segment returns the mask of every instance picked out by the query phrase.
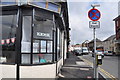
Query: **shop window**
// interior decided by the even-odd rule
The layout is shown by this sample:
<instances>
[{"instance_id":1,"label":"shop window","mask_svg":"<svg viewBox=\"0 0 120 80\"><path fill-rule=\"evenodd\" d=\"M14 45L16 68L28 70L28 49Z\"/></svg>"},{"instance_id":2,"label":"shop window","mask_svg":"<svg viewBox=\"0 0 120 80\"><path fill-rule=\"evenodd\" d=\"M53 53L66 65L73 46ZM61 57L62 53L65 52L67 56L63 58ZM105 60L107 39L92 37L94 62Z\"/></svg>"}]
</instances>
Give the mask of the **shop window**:
<instances>
[{"instance_id":1,"label":"shop window","mask_svg":"<svg viewBox=\"0 0 120 80\"><path fill-rule=\"evenodd\" d=\"M0 4L1 3L3 5L13 5L17 4L17 1L15 0L1 0Z\"/></svg>"},{"instance_id":2,"label":"shop window","mask_svg":"<svg viewBox=\"0 0 120 80\"><path fill-rule=\"evenodd\" d=\"M41 53L46 53L46 41L43 41L42 39L41 44Z\"/></svg>"},{"instance_id":3,"label":"shop window","mask_svg":"<svg viewBox=\"0 0 120 80\"><path fill-rule=\"evenodd\" d=\"M53 44L53 21L49 19L44 18L40 17L43 15L38 16L40 15L36 15L36 13L38 14L36 11L35 13L34 19L33 23L34 21L33 25L34 23L33 30L33 48L32 59L33 57L32 61L33 59L32 63L35 64L44 64L53 62L53 54L54 56L53 47L54 47Z\"/></svg>"},{"instance_id":4,"label":"shop window","mask_svg":"<svg viewBox=\"0 0 120 80\"><path fill-rule=\"evenodd\" d=\"M37 64L50 63L52 62L52 54L33 54L33 64Z\"/></svg>"},{"instance_id":5,"label":"shop window","mask_svg":"<svg viewBox=\"0 0 120 80\"><path fill-rule=\"evenodd\" d=\"M31 51L31 18L33 17L29 16L23 16L23 20L22 31L22 36L21 49L21 53L30 53Z\"/></svg>"},{"instance_id":6,"label":"shop window","mask_svg":"<svg viewBox=\"0 0 120 80\"><path fill-rule=\"evenodd\" d=\"M62 56L61 51L61 32L59 28L57 28L57 59L58 59Z\"/></svg>"},{"instance_id":7,"label":"shop window","mask_svg":"<svg viewBox=\"0 0 120 80\"><path fill-rule=\"evenodd\" d=\"M59 5L58 5L54 3L49 2L48 5L48 9L53 11L58 12L59 10Z\"/></svg>"},{"instance_id":8,"label":"shop window","mask_svg":"<svg viewBox=\"0 0 120 80\"><path fill-rule=\"evenodd\" d=\"M33 53L40 53L40 49L39 42L40 44L39 40L33 40Z\"/></svg>"},{"instance_id":9,"label":"shop window","mask_svg":"<svg viewBox=\"0 0 120 80\"><path fill-rule=\"evenodd\" d=\"M52 41L48 41L47 44L47 53L52 53L52 52L53 48L52 50L53 46L51 45L53 45Z\"/></svg>"},{"instance_id":10,"label":"shop window","mask_svg":"<svg viewBox=\"0 0 120 80\"><path fill-rule=\"evenodd\" d=\"M48 39L52 40L52 32L53 24L52 20L44 19L39 18L41 17L35 17L36 19L34 22L35 27L34 25L33 30L33 38L42 39Z\"/></svg>"},{"instance_id":11,"label":"shop window","mask_svg":"<svg viewBox=\"0 0 120 80\"><path fill-rule=\"evenodd\" d=\"M16 13L12 14L4 15L4 14L1 16L0 17L2 20L0 23L1 26L0 26L2 30L2 39L0 40L0 44L2 47L2 52L0 54L0 63L15 63L16 53L16 49L15 44L16 46L15 42L16 44L16 35L17 31L16 33L17 27L17 18L16 14L18 13Z\"/></svg>"},{"instance_id":12,"label":"shop window","mask_svg":"<svg viewBox=\"0 0 120 80\"><path fill-rule=\"evenodd\" d=\"M46 1L44 0L39 0L41 1L35 0L30 0L29 2L34 5L44 8L46 7Z\"/></svg>"},{"instance_id":13,"label":"shop window","mask_svg":"<svg viewBox=\"0 0 120 80\"><path fill-rule=\"evenodd\" d=\"M22 55L21 59L21 63L24 64L30 64L30 54L22 54L21 57Z\"/></svg>"},{"instance_id":14,"label":"shop window","mask_svg":"<svg viewBox=\"0 0 120 80\"><path fill-rule=\"evenodd\" d=\"M53 53L52 49L53 45L52 47L53 42L52 44L53 41L45 40L33 40L33 64L41 64L42 62L40 61L41 59L46 61L43 63L48 63L53 61L52 60Z\"/></svg>"},{"instance_id":15,"label":"shop window","mask_svg":"<svg viewBox=\"0 0 120 80\"><path fill-rule=\"evenodd\" d=\"M21 48L21 63L24 64L30 64L31 62L30 63L31 59L31 23L32 17L30 16L23 16L22 29L22 35ZM33 50L36 52L37 52L37 50ZM34 44L33 43L33 45L34 45Z\"/></svg>"}]
</instances>

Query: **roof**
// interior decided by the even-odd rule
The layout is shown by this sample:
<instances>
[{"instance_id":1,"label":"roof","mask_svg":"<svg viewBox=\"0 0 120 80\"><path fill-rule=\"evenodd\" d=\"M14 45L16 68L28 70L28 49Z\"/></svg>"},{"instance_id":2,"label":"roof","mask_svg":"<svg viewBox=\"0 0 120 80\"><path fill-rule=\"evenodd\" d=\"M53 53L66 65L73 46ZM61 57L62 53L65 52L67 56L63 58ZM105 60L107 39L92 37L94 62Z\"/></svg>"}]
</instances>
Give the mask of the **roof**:
<instances>
[{"instance_id":1,"label":"roof","mask_svg":"<svg viewBox=\"0 0 120 80\"><path fill-rule=\"evenodd\" d=\"M120 14L119 16L112 20L115 21L119 19L120 19Z\"/></svg>"},{"instance_id":2,"label":"roof","mask_svg":"<svg viewBox=\"0 0 120 80\"><path fill-rule=\"evenodd\" d=\"M96 38L96 42L102 42L100 39ZM94 39L89 42L89 43L93 43L94 41Z\"/></svg>"},{"instance_id":3,"label":"roof","mask_svg":"<svg viewBox=\"0 0 120 80\"><path fill-rule=\"evenodd\" d=\"M104 40L105 41L103 42L108 41L115 39L117 37L115 35L111 35L111 36Z\"/></svg>"},{"instance_id":4,"label":"roof","mask_svg":"<svg viewBox=\"0 0 120 80\"><path fill-rule=\"evenodd\" d=\"M73 47L81 47L83 45L80 44L78 45L70 45Z\"/></svg>"}]
</instances>

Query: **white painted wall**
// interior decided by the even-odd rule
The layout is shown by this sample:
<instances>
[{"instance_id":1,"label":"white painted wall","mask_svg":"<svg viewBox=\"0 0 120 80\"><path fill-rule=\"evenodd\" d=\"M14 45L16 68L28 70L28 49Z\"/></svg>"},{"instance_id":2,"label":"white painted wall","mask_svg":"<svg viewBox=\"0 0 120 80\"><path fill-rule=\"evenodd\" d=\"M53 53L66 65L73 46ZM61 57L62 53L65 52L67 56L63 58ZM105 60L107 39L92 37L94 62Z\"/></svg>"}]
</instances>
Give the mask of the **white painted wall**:
<instances>
[{"instance_id":1,"label":"white painted wall","mask_svg":"<svg viewBox=\"0 0 120 80\"><path fill-rule=\"evenodd\" d=\"M20 66L20 78L55 78L56 76L56 64L49 64L47 65L32 66Z\"/></svg>"},{"instance_id":2,"label":"white painted wall","mask_svg":"<svg viewBox=\"0 0 120 80\"><path fill-rule=\"evenodd\" d=\"M1 65L3 64L0 64L0 80L2 80L2 66Z\"/></svg>"},{"instance_id":3,"label":"white painted wall","mask_svg":"<svg viewBox=\"0 0 120 80\"><path fill-rule=\"evenodd\" d=\"M0 75L0 78L16 78L16 65L8 65L0 64L0 69L2 69L2 71Z\"/></svg>"}]
</instances>

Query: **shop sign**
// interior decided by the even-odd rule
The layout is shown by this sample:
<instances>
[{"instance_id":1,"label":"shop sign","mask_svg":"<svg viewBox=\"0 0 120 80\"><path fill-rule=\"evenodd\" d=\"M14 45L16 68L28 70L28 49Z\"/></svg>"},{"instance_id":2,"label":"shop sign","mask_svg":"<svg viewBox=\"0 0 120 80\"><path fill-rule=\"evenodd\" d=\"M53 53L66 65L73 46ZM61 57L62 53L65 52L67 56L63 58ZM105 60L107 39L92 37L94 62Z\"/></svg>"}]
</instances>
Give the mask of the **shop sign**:
<instances>
[{"instance_id":1,"label":"shop sign","mask_svg":"<svg viewBox=\"0 0 120 80\"><path fill-rule=\"evenodd\" d=\"M48 33L37 32L37 36L44 37L50 37L50 34Z\"/></svg>"},{"instance_id":2,"label":"shop sign","mask_svg":"<svg viewBox=\"0 0 120 80\"><path fill-rule=\"evenodd\" d=\"M100 28L100 22L98 21L89 21L89 28Z\"/></svg>"}]
</instances>

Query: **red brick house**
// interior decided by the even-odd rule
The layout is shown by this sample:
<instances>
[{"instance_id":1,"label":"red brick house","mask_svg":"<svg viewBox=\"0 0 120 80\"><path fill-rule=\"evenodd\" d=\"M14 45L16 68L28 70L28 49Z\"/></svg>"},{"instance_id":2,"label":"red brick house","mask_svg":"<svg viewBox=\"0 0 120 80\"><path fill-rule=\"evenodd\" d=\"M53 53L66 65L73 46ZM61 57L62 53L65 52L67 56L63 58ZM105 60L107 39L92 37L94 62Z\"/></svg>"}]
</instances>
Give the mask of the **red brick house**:
<instances>
[{"instance_id":1,"label":"red brick house","mask_svg":"<svg viewBox=\"0 0 120 80\"><path fill-rule=\"evenodd\" d=\"M114 19L115 23L115 27L116 37L116 49L117 53L115 54L120 54L120 15Z\"/></svg>"}]
</instances>

